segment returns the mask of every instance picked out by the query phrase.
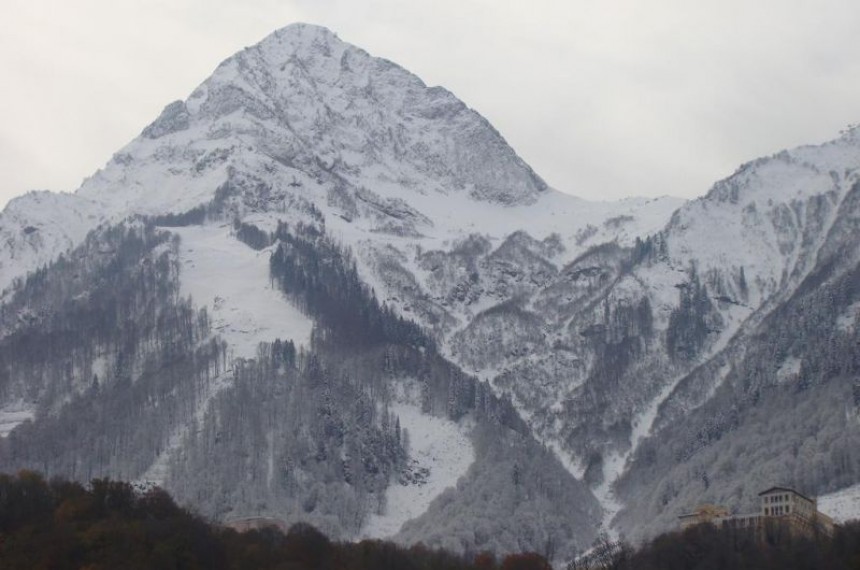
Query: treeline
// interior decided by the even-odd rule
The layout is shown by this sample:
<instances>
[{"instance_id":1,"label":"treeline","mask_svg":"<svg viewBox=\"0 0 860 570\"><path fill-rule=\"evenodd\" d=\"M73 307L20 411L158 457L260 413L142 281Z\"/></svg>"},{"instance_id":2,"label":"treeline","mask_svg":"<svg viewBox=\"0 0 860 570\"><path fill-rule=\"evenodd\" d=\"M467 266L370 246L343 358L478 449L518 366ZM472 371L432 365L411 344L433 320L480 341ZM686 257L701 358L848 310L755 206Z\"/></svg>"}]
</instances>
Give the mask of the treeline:
<instances>
[{"instance_id":1,"label":"treeline","mask_svg":"<svg viewBox=\"0 0 860 570\"><path fill-rule=\"evenodd\" d=\"M206 311L196 311L188 300L179 298L178 267L173 252L177 242L152 227L138 224L122 224L100 231L93 231L80 247L46 267L34 272L18 284L10 300L0 306L0 325L4 333L0 349L0 398L34 400L54 396L47 404L66 400L71 392L105 380L106 373L128 378L138 361L161 352L167 360L187 354L210 333ZM106 365L100 369L92 364L100 359Z\"/></svg>"},{"instance_id":2,"label":"treeline","mask_svg":"<svg viewBox=\"0 0 860 570\"><path fill-rule=\"evenodd\" d=\"M286 534L272 527L240 533L232 529L213 526L178 506L166 492L158 488L138 492L130 484L103 479L92 481L88 487L62 480L45 481L39 474L24 471L17 476L0 475L0 566L6 570L74 569L105 570L120 568L127 570L164 569L251 570L279 569L408 570L468 570L472 569L549 570L547 562L537 554L514 554L498 562L490 552L468 557L418 546L407 548L386 542L335 543L308 524L293 525Z\"/></svg>"},{"instance_id":3,"label":"treeline","mask_svg":"<svg viewBox=\"0 0 860 570\"><path fill-rule=\"evenodd\" d=\"M504 440L526 439L527 428L508 399L496 397L487 383L478 381L439 355L430 339L414 324L404 320L377 302L372 291L360 282L352 255L317 229L299 225L279 228L277 238L249 223L235 224L236 236L252 247L267 247L276 239L271 279L316 322L310 346L297 347L291 342L260 343L256 359L234 361L231 377L210 401L206 413L195 419L178 446L183 450L170 458L164 483L182 504L192 504L205 516L220 520L248 516L276 516L283 520L308 522L335 539L360 535L370 515L386 511L386 489L409 473L409 435L391 406L409 392L409 400L425 413L457 421L469 414L488 427L496 444L476 445L476 454L485 456ZM542 534L556 534L522 511L514 499L495 506L486 537L498 537L506 519L516 513L520 522L530 522L523 548L543 548ZM512 482L508 475L495 480L495 470L509 471L530 446L522 441L523 450L509 450L471 484L476 488L463 502L478 501L478 487L485 491L488 478L503 488L489 491L499 496ZM521 485L525 496L551 494L543 477L531 477ZM581 502L579 493L565 493L562 503L547 520ZM559 550L570 551L571 529L558 530ZM508 552L522 544L514 537L500 544ZM457 550L472 549L477 539L467 537ZM558 479L548 458L537 462Z\"/></svg>"},{"instance_id":4,"label":"treeline","mask_svg":"<svg viewBox=\"0 0 860 570\"><path fill-rule=\"evenodd\" d=\"M85 568L89 570L204 569L211 570L324 569L363 570L552 570L546 559L535 553L515 553L498 560L491 551L458 555L420 545L405 547L384 541L336 542L306 523L295 524L285 533L272 526L242 532L211 524L177 505L161 488L140 489L124 482L96 479L86 486L60 479L47 481L35 472L24 471L15 476L0 474L0 566L5 570L60 570ZM860 567L860 522L837 526L833 535L799 536L786 532L769 532L761 539L746 531L702 524L683 531L664 534L636 549L604 537L595 542L587 555L568 562L565 570L855 570Z\"/></svg>"},{"instance_id":5,"label":"treeline","mask_svg":"<svg viewBox=\"0 0 860 570\"><path fill-rule=\"evenodd\" d=\"M708 524L697 525L684 531L664 534L635 550L621 543L604 540L598 541L589 556L570 562L566 570L830 570L857 570L860 566L860 521L836 527L833 536L822 535L809 537L793 535L784 528L773 527L764 538L758 538L748 530L724 528Z\"/></svg>"},{"instance_id":6,"label":"treeline","mask_svg":"<svg viewBox=\"0 0 860 570\"><path fill-rule=\"evenodd\" d=\"M169 488L177 501L216 521L249 516L275 516L288 522L308 522L335 538L357 536L373 513L384 513L387 487L400 484L410 474L409 435L395 412L404 398L428 414L456 421L470 415L486 435L473 441L478 469L471 470L466 485L425 515L423 528L446 529L421 541L461 552L545 550L548 544L565 557L593 538L590 521L598 518L596 503L532 437L510 401L445 359L419 327L390 312L359 279L352 255L318 229L282 226L277 244L284 266L273 266L273 281L316 321L310 346L297 346L289 340L260 345L256 359L234 360L211 326L206 312L180 293L179 238L156 226L172 220L138 220L93 232L85 244L20 284L12 300L0 309L5 336L0 343L0 393L3 401L31 403L36 415L0 440L0 472L29 469L82 482L105 477L127 480L147 479ZM258 247L270 247L276 238L255 226L239 223L236 236ZM571 513L583 511L589 519L566 523ZM531 513L536 496L542 502L541 517ZM452 509L459 511L457 529L449 526ZM471 529L479 517L482 531L476 535ZM486 495L500 498L489 505Z\"/></svg>"},{"instance_id":7,"label":"treeline","mask_svg":"<svg viewBox=\"0 0 860 570\"><path fill-rule=\"evenodd\" d=\"M207 312L179 294L178 268L175 252L178 241L150 225L134 222L92 232L80 247L20 282L11 299L0 308L4 336L0 344L0 402L26 401L35 407L36 421L24 423L0 441L0 469L29 468L82 480L108 476L131 478L139 476L158 457L179 425L183 424L227 365L226 345L211 334Z\"/></svg>"},{"instance_id":8,"label":"treeline","mask_svg":"<svg viewBox=\"0 0 860 570\"><path fill-rule=\"evenodd\" d=\"M359 277L355 261L349 251L341 247L314 226L298 224L292 228L280 223L275 235L278 245L270 260L271 277L299 308L317 319L317 334L334 341L342 348L362 348L387 343L403 343L413 346L432 346L433 342L418 325L399 316L391 309L378 303L373 293Z\"/></svg>"},{"instance_id":9,"label":"treeline","mask_svg":"<svg viewBox=\"0 0 860 570\"><path fill-rule=\"evenodd\" d=\"M287 409L287 414L261 414L225 430L223 424L195 432L220 450L213 455L244 466L237 475L251 470L251 479L265 483L250 493L246 479L239 478L211 495L212 499L229 495L231 500L206 506L204 512L227 518L221 508L254 513L277 512L287 514L291 521L308 521L334 536L355 536L370 513L384 511L385 487L396 482L409 446L406 432L398 433L396 416L386 418L389 402L408 396L424 413L457 421L469 414L479 424L473 437L476 465L465 479L400 536L409 541L415 540L461 552L534 550L566 557L595 537L590 521L599 518L599 507L583 486L573 481L554 457L536 443L509 399L496 397L488 384L468 375L437 352L434 342L417 325L401 318L376 300L374 292L360 281L352 255L316 227L280 225L271 264L271 279L316 322L309 350L296 356L294 370L262 353L253 366L242 368L235 387L216 397L214 417L249 417L235 408L248 410ZM248 227L240 233L256 244L259 233ZM257 459L225 449L256 450ZM171 486L185 500L196 496ZM375 402L378 413L363 404L367 400ZM192 461L201 473L208 463ZM295 430L296 421L306 428Z\"/></svg>"},{"instance_id":10,"label":"treeline","mask_svg":"<svg viewBox=\"0 0 860 570\"><path fill-rule=\"evenodd\" d=\"M310 350L336 368L335 362L345 363L349 375L356 377L363 372L385 383L393 378L404 375L418 379L422 412L457 420L470 411L475 411L479 418L488 418L509 428L522 431L527 430L509 400L496 398L488 385L467 374L437 353L435 341L414 322L400 317L394 310L378 302L374 291L363 282L358 273L356 263L351 253L316 227L299 224L292 228L281 222L274 236L277 246L270 260L270 276L301 310L315 319ZM254 234L252 230L245 230L245 235Z\"/></svg>"},{"instance_id":11,"label":"treeline","mask_svg":"<svg viewBox=\"0 0 860 570\"><path fill-rule=\"evenodd\" d=\"M234 361L232 384L212 399L210 411L189 431L182 444L183 453L173 459L167 484L180 501L194 504L198 512L217 519L260 514L285 520L309 522L334 537L358 535L369 513L385 509L385 491L391 479L401 472L408 458L399 418L390 410L381 386L358 369L353 376L335 372L315 354L295 350L290 342L278 342L260 345L257 359Z\"/></svg>"},{"instance_id":12,"label":"treeline","mask_svg":"<svg viewBox=\"0 0 860 570\"><path fill-rule=\"evenodd\" d=\"M689 281L678 286L680 299L679 306L671 312L666 333L666 348L670 358L674 360L691 359L698 355L706 344L708 335L717 331L719 317L715 312L706 285L702 283L695 268L691 267Z\"/></svg>"}]
</instances>

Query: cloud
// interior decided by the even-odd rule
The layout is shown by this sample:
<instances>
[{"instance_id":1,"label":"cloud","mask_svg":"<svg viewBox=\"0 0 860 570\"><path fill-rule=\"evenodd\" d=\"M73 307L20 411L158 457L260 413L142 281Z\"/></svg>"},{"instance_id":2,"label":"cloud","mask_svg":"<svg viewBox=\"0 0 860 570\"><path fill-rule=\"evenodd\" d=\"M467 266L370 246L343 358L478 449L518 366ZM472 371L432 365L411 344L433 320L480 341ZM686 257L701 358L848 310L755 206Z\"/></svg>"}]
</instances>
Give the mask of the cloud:
<instances>
[{"instance_id":1,"label":"cloud","mask_svg":"<svg viewBox=\"0 0 860 570\"><path fill-rule=\"evenodd\" d=\"M9 0L0 29L0 68L6 87L0 94L0 167L6 173L0 203L31 188L73 189L154 118L167 102L184 97L227 56L293 20L327 25L344 39L412 70L430 84L442 84L487 117L532 166L556 188L586 197L613 198L636 194L697 196L742 162L795 145L823 141L860 116L860 7L850 1L828 0L812 3L797 0L707 3L666 0L605 2L536 0L527 3L478 0L403 2L392 0L251 0L241 3L218 0L152 0L145 2Z\"/></svg>"}]
</instances>

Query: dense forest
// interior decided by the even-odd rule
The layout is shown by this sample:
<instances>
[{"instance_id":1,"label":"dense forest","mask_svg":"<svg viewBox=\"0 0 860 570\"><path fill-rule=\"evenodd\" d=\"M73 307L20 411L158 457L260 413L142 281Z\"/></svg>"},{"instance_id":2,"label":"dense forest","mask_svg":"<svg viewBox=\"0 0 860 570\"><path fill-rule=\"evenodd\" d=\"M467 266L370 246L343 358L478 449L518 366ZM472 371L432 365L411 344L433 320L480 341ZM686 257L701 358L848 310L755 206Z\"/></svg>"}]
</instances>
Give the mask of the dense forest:
<instances>
[{"instance_id":1,"label":"dense forest","mask_svg":"<svg viewBox=\"0 0 860 570\"><path fill-rule=\"evenodd\" d=\"M101 570L188 569L227 570L304 569L457 570L502 568L506 570L545 570L550 566L537 554L512 554L498 563L490 552L468 557L418 545L407 549L389 542L365 541L354 543L335 543L313 527L304 523L294 524L285 534L273 527L243 532L209 524L199 517L177 506L168 493L158 488L141 491L126 483L97 478L87 486L58 479L48 482L34 472L21 471L17 476L0 475L0 565L4 570L75 569Z\"/></svg>"},{"instance_id":2,"label":"dense forest","mask_svg":"<svg viewBox=\"0 0 860 570\"><path fill-rule=\"evenodd\" d=\"M225 520L240 510L257 513L277 512L291 520L310 522L336 539L361 532L367 513L385 511L385 487L408 466L407 432L400 433L398 417L388 414L388 406L404 391L413 393L421 412L450 420L477 422L471 436L476 462L455 488L443 493L426 514L404 526L398 539L408 543L422 542L460 552L537 550L546 555L569 555L592 540L594 528L575 521L599 516L598 506L581 484L577 486L550 452L536 443L508 398L498 398L488 386L439 355L432 337L376 300L374 292L360 280L352 253L315 226L280 224L271 236L249 224L238 224L236 236L252 247L274 245L269 276L294 304L316 321L310 347L290 362L274 362L278 349L261 344L261 358L237 368L233 387L214 398L212 418L244 418L227 430L208 423L182 446L189 450L186 476L179 464L173 472L199 489L200 473L222 460L243 466L238 470L226 464L211 471L236 475L206 502L175 483L169 486L182 500L193 500L203 512ZM247 473L253 480L270 482L262 495L248 492ZM248 456L247 449L258 449L259 457Z\"/></svg>"},{"instance_id":3,"label":"dense forest","mask_svg":"<svg viewBox=\"0 0 860 570\"><path fill-rule=\"evenodd\" d=\"M860 266L840 271L830 262L809 276L790 299L764 318L751 340L731 346L725 354L698 368L679 384L672 401L663 411L668 419L660 428L667 441L646 441L636 450L635 469L624 476L616 489L627 502L623 532L632 537L647 522L658 521L663 528L670 527L682 506L706 501L744 511L757 501L757 493L775 480L813 495L825 494L854 484L860 474L860 378L860 320L848 309L860 301ZM724 370L724 380L710 392L720 370ZM695 296L696 285L680 294ZM696 306L696 301L682 302L682 306ZM711 398L700 406L703 397Z\"/></svg>"},{"instance_id":4,"label":"dense forest","mask_svg":"<svg viewBox=\"0 0 860 570\"><path fill-rule=\"evenodd\" d=\"M280 222L275 237L279 245L270 259L271 277L297 306L304 312L314 316L318 323L318 332L341 348L365 348L387 343L395 343L415 347L433 347L433 342L415 323L405 320L388 307L379 304L374 294L359 277L355 260L349 252L314 226L299 224L293 229ZM254 226L243 224L236 236L253 247L261 240L260 231L253 232Z\"/></svg>"},{"instance_id":5,"label":"dense forest","mask_svg":"<svg viewBox=\"0 0 860 570\"><path fill-rule=\"evenodd\" d=\"M145 223L131 222L92 232L83 245L21 281L12 296L0 308L0 401L28 402L35 407L38 421L27 422L0 443L0 469L31 468L84 481L107 476L129 479L139 476L158 456L174 432L194 410L218 375L227 368L226 345L212 334L207 312L180 295L176 254L178 239Z\"/></svg>"},{"instance_id":6,"label":"dense forest","mask_svg":"<svg viewBox=\"0 0 860 570\"><path fill-rule=\"evenodd\" d=\"M6 570L71 569L206 569L217 570L264 569L429 570L550 570L550 564L537 553L512 553L498 560L492 552L457 554L418 545L407 548L385 541L335 542L306 522L295 524L285 533L273 526L241 532L209 523L179 506L160 488L141 489L124 482L96 479L86 486L60 479L46 480L36 472L22 471L16 476L0 475L0 566ZM785 533L771 533L761 542L744 532L701 525L679 532L665 534L636 549L604 537L595 542L587 555L567 562L565 570L772 570L855 570L860 568L860 522L837 527L834 535L802 538Z\"/></svg>"},{"instance_id":7,"label":"dense forest","mask_svg":"<svg viewBox=\"0 0 860 570\"><path fill-rule=\"evenodd\" d=\"M787 532L772 532L764 541L756 540L748 531L720 528L707 524L692 527L684 531L664 534L634 550L628 546L609 542L599 543L592 560L580 560L568 564L567 570L770 570L860 570L860 521L837 527L833 536L804 537L792 536Z\"/></svg>"},{"instance_id":8,"label":"dense forest","mask_svg":"<svg viewBox=\"0 0 860 570\"><path fill-rule=\"evenodd\" d=\"M310 524L336 541L363 535L370 517L386 513L388 488L409 483L417 465L409 450L410 434L395 411L404 402L422 413L463 425L476 461L457 488L444 493L406 532L408 540L460 552L533 550L567 556L592 542L600 509L596 501L532 435L508 398L496 396L488 385L448 361L422 329L385 306L359 278L353 254L326 234L323 225L281 224L271 232L248 223L233 223L233 236L255 250L270 249L270 283L316 324L306 346L286 339L260 343L254 359L232 358L228 344L211 324L207 308L181 292L181 236L170 229L218 214L215 206L168 218L140 219L93 231L82 246L18 283L0 313L0 398L27 404L34 415L0 440L0 473L28 469L82 483L101 478L151 482L169 490L175 500L211 520L226 521L261 515Z\"/></svg>"}]
</instances>

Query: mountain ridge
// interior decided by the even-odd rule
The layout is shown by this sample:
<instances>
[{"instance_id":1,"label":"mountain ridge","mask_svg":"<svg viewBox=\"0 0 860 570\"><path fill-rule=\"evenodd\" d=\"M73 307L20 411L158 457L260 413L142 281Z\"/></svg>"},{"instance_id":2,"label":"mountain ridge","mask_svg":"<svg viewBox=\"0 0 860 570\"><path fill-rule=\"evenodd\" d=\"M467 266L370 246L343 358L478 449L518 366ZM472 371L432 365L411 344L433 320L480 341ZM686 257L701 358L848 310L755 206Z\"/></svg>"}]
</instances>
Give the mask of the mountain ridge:
<instances>
[{"instance_id":1,"label":"mountain ridge","mask_svg":"<svg viewBox=\"0 0 860 570\"><path fill-rule=\"evenodd\" d=\"M547 191L547 186L508 146L500 134L483 118L442 88L428 88L416 76L388 61L372 57L359 48L346 44L325 28L298 23L276 31L255 46L239 52L222 62L211 77L193 91L186 101L170 103L162 114L73 194L84 209L96 202L90 216L107 211L106 221L115 222L134 214L153 215L184 212L208 202L228 176L227 168L259 172L267 161L281 167L296 162L316 176L345 176L352 187L396 181L396 197L409 187L426 194L468 191L476 200L525 205ZM394 153L408 153L410 146L388 127L382 130L364 124L352 130L334 126L336 137L326 135L325 117L338 105L343 109L374 96L373 88L402 106L386 120L403 133L410 127L397 117L404 112L409 122L421 119L421 114L451 113L456 122L444 128L462 131L463 142L453 143L454 153L443 159L440 153L419 153L428 143L413 134L412 147L420 151L407 168L387 169L356 179L350 160L376 160L379 144L388 145ZM362 77L349 83L341 80L338 53L359 60ZM346 90L318 102L317 81L349 85L350 102L345 101ZM481 157L501 153L495 162L510 164L498 170L507 177L481 166ZM279 81L294 81L294 74L309 84L290 87L289 96L278 97ZM396 85L407 84L408 96L386 94L386 80L393 76ZM195 121L213 117L223 119L190 137ZM194 185L202 190L195 193L181 180L180 172L207 179ZM307 145L302 137L292 138L299 131L325 139L322 144ZM15 268L5 263L0 284L3 288L11 282ZM315 117L309 126L290 116L290 109ZM448 170L438 165L456 163L463 174L451 180ZM311 77L303 58L325 68ZM278 71L283 66L285 77L275 79L260 70L270 68ZM39 257L37 262L17 266L29 271L48 260ZM337 149L338 142L354 139L358 142L347 149ZM431 170L431 179L416 173L415 166ZM95 223L84 230L75 228L76 244ZM365 122L360 111L352 114L350 121ZM113 187L125 188L119 199L113 199ZM312 155L303 154L300 147L314 147ZM239 112L233 121L224 117ZM448 178L441 186L435 179ZM260 152L242 152L250 147ZM276 120L273 128L265 120ZM420 93L427 93L422 104Z\"/></svg>"},{"instance_id":2,"label":"mountain ridge","mask_svg":"<svg viewBox=\"0 0 860 570\"><path fill-rule=\"evenodd\" d=\"M857 367L849 360L834 377L813 353L768 331L771 322L791 322L797 330L797 306L841 324L829 343L842 347L855 335L860 290L852 280L857 244L858 135L854 130L825 145L804 147L747 163L694 202L663 198L594 203L549 189L486 120L444 89L430 87L396 64L371 56L322 28L294 24L227 59L184 101L174 102L73 195L33 193L11 202L0 216L0 273L6 323L0 342L0 412L22 424L0 441L0 467L41 462L72 477L82 470L133 478L151 474L214 517L267 514L310 519L336 535L358 536L367 521L389 530L404 520L402 505L420 485L398 422L443 426L413 451L418 458L455 433L468 435L472 462L449 490L432 476L427 511L405 522L398 536L459 549L585 548L600 528L639 537L664 529L703 479L714 501L736 506L750 496L736 471L711 471L723 463L709 456L742 430L754 430L765 407L780 421L801 403L779 391L811 382L821 407L851 386ZM89 448L80 460L28 456L27 442L48 446L78 422L80 410L120 409L126 392L147 431L140 435L124 424L118 432L139 443L140 455L114 441L115 455ZM842 472L818 479L793 463L776 471L818 492L860 481L860 458L845 445L858 434L850 412L845 415ZM18 363L10 355L28 345L29 334L59 348ZM72 340L70 310L93 324L90 349ZM218 468L198 481L194 476L219 445L236 455L218 455ZM179 396L167 419L152 403L169 397L172 381ZM285 409L311 426L295 434ZM319 405L319 416L296 405L301 396ZM405 495L388 492L399 478L407 482ZM363 339L354 332L360 325L377 332ZM753 470L757 460L743 456L738 463ZM817 451L804 434L787 434ZM780 347L776 358L756 344ZM341 325L326 306L342 308ZM815 295L813 281L834 295ZM195 380L186 385L177 366ZM731 416L742 408L752 420Z\"/></svg>"}]
</instances>

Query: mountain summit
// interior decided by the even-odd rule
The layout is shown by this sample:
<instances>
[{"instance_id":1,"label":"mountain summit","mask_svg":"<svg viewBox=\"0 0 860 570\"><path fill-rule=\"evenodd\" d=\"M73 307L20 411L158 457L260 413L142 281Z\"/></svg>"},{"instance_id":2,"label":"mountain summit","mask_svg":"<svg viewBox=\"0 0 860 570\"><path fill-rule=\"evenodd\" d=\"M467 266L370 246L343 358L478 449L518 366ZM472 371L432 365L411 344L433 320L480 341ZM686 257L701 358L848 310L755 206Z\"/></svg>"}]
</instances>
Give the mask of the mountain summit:
<instances>
[{"instance_id":1,"label":"mountain summit","mask_svg":"<svg viewBox=\"0 0 860 570\"><path fill-rule=\"evenodd\" d=\"M410 174L419 190L463 192L482 200L512 204L531 203L547 186L516 154L488 122L443 88L428 88L420 79L389 61L372 57L362 50L344 42L326 28L297 23L280 30L223 62L209 79L196 89L185 103L173 103L143 134L154 139L180 131L205 126L211 139L218 139L218 126L229 122L231 135L243 136L257 144L257 151L298 165L346 173L368 167L379 169L373 176ZM423 179L431 177L436 184L428 188ZM414 173L400 172L407 165Z\"/></svg>"},{"instance_id":2,"label":"mountain summit","mask_svg":"<svg viewBox=\"0 0 860 570\"><path fill-rule=\"evenodd\" d=\"M443 196L462 194L477 202L513 205L534 203L547 189L546 184L525 164L485 119L442 88L428 88L420 79L391 62L371 56L322 27L296 23L271 34L261 42L230 57L184 101L171 102L160 116L77 191L77 208L88 222L53 226L23 219L23 225L40 228L40 236L8 235L0 255L0 286L6 287L13 278L52 259L56 245L77 243L102 220L116 221L132 214L159 214L185 211L209 201L230 172L257 172L264 169L299 170L318 179L335 181L349 203L357 190L391 188L390 197L408 199L410 195ZM8 211L25 211L30 198L22 197ZM43 251L40 243L53 244Z\"/></svg>"}]
</instances>

